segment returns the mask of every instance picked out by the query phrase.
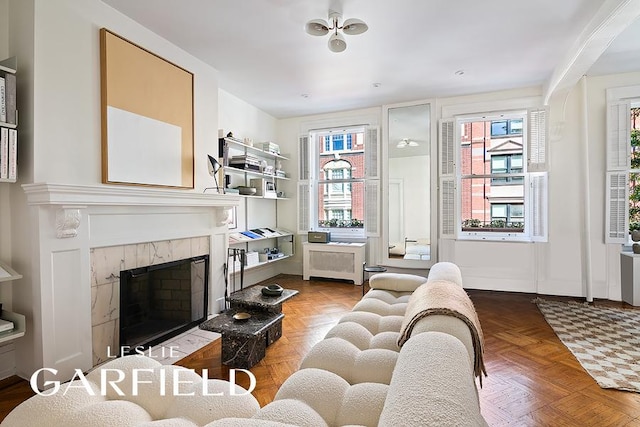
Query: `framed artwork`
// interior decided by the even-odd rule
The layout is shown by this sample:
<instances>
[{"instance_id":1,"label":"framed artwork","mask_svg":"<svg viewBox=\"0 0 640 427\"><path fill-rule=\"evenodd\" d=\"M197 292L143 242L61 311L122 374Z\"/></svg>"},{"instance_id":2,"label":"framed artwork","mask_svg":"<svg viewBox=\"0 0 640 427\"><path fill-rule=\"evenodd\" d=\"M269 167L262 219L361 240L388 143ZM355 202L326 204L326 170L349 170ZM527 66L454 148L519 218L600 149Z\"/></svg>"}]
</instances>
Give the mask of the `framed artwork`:
<instances>
[{"instance_id":1,"label":"framed artwork","mask_svg":"<svg viewBox=\"0 0 640 427\"><path fill-rule=\"evenodd\" d=\"M102 27L100 31L102 135L102 183L144 185L165 187L194 188L193 88L194 80L192 73L121 37Z\"/></svg>"}]
</instances>

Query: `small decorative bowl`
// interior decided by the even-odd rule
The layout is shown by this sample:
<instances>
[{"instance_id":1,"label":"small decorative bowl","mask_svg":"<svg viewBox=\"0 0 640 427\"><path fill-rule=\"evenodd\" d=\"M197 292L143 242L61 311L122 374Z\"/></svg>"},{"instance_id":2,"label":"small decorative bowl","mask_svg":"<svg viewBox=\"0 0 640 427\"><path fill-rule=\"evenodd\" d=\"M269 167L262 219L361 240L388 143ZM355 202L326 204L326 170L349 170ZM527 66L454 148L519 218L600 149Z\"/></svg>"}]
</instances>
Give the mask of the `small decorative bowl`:
<instances>
[{"instance_id":1,"label":"small decorative bowl","mask_svg":"<svg viewBox=\"0 0 640 427\"><path fill-rule=\"evenodd\" d=\"M239 194L244 195L255 195L257 191L257 189L253 187L245 186L237 186L239 187L235 187L239 190Z\"/></svg>"},{"instance_id":2,"label":"small decorative bowl","mask_svg":"<svg viewBox=\"0 0 640 427\"><path fill-rule=\"evenodd\" d=\"M280 285L276 284L273 284L263 287L261 291L263 296L278 296L282 295L283 291L283 289Z\"/></svg>"},{"instance_id":3,"label":"small decorative bowl","mask_svg":"<svg viewBox=\"0 0 640 427\"><path fill-rule=\"evenodd\" d=\"M251 316L251 314L249 313L243 312L239 312L233 315L233 319L237 321L244 321L248 320Z\"/></svg>"}]
</instances>

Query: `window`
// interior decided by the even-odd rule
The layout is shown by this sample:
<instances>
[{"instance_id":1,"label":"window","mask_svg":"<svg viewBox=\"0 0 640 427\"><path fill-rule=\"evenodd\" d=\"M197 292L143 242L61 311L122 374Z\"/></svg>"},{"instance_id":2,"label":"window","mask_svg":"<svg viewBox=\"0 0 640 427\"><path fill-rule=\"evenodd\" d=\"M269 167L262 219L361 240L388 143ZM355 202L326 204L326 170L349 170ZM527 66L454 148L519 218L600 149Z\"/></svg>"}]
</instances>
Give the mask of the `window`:
<instances>
[{"instance_id":1,"label":"window","mask_svg":"<svg viewBox=\"0 0 640 427\"><path fill-rule=\"evenodd\" d=\"M353 144L353 134L328 134L321 137L324 144L324 152L330 152L337 151L352 150Z\"/></svg>"},{"instance_id":2,"label":"window","mask_svg":"<svg viewBox=\"0 0 640 427\"><path fill-rule=\"evenodd\" d=\"M629 231L638 228L640 196L638 188L638 179L640 172L640 162L638 124L640 104L640 86L627 86L607 89L607 115L606 119L607 129L606 189L605 220L605 243L629 244Z\"/></svg>"},{"instance_id":3,"label":"window","mask_svg":"<svg viewBox=\"0 0 640 427\"><path fill-rule=\"evenodd\" d=\"M630 113L630 148L631 154L629 174L629 230L640 230L640 103L631 104Z\"/></svg>"},{"instance_id":4,"label":"window","mask_svg":"<svg viewBox=\"0 0 640 427\"><path fill-rule=\"evenodd\" d=\"M301 213L305 216L309 214L309 229L330 231L337 236L365 237L365 190L366 186L365 169L365 140L366 128L361 126L347 129L328 129L309 133L308 144L310 172L307 202L309 206L308 213Z\"/></svg>"},{"instance_id":5,"label":"window","mask_svg":"<svg viewBox=\"0 0 640 427\"><path fill-rule=\"evenodd\" d=\"M522 135L523 131L523 119L513 119L511 120L501 120L491 121L491 137L502 137L512 135Z\"/></svg>"},{"instance_id":6,"label":"window","mask_svg":"<svg viewBox=\"0 0 640 427\"><path fill-rule=\"evenodd\" d=\"M516 154L497 155L491 156L491 175L500 174L522 174L523 168L522 153ZM493 185L506 185L523 184L523 176L510 176L508 177L492 178L491 183Z\"/></svg>"},{"instance_id":7,"label":"window","mask_svg":"<svg viewBox=\"0 0 640 427\"><path fill-rule=\"evenodd\" d=\"M524 220L522 216L516 221L511 221L510 208L511 204L524 206L525 202L523 159L524 147L521 125L519 136L513 136L508 140L493 137L498 127L503 125L506 134L511 123L523 123L524 117L515 119L495 121L473 118L461 120L459 124L460 132L459 151L460 149L461 164L459 172L461 181L461 213L462 231L490 233L500 232L517 233L524 233ZM508 198L512 203L503 203Z\"/></svg>"},{"instance_id":8,"label":"window","mask_svg":"<svg viewBox=\"0 0 640 427\"><path fill-rule=\"evenodd\" d=\"M497 228L506 228L523 227L524 215L524 207L522 203L513 204L495 203L491 205L491 218L490 227Z\"/></svg>"},{"instance_id":9,"label":"window","mask_svg":"<svg viewBox=\"0 0 640 427\"><path fill-rule=\"evenodd\" d=\"M351 175L351 165L349 162L342 160L333 160L328 162L324 166L324 172L325 180L333 182L334 183L325 187L332 196L344 196L351 191L351 187L348 181Z\"/></svg>"},{"instance_id":10,"label":"window","mask_svg":"<svg viewBox=\"0 0 640 427\"><path fill-rule=\"evenodd\" d=\"M441 235L445 238L527 241L546 241L546 196L547 182L545 145L546 139L546 110L540 109L527 111L502 113L495 119L486 114L480 114L444 120L440 128L441 152L448 155L441 158L442 167L441 182ZM502 133L497 138L494 133Z\"/></svg>"}]
</instances>

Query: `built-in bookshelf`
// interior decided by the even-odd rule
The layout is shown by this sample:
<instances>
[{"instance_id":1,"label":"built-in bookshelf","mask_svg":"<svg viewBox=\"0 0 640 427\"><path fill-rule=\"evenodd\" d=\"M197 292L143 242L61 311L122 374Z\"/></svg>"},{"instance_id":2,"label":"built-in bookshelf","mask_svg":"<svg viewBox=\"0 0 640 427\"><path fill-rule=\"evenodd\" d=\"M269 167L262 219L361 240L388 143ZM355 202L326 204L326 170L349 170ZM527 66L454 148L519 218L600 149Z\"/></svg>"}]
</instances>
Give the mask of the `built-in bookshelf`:
<instances>
[{"instance_id":1,"label":"built-in bookshelf","mask_svg":"<svg viewBox=\"0 0 640 427\"><path fill-rule=\"evenodd\" d=\"M13 328L5 331L0 331L0 344L20 337L24 336L26 329L26 319L24 315L12 312L5 309L4 308L0 314L0 319L8 321L13 323ZM22 278L23 276L4 263L0 262L0 285Z\"/></svg>"},{"instance_id":2,"label":"built-in bookshelf","mask_svg":"<svg viewBox=\"0 0 640 427\"><path fill-rule=\"evenodd\" d=\"M219 152L225 184L225 192L235 194L241 186L256 192L244 196L243 210L249 215L249 204L262 202L261 209L271 209L266 203L275 203L272 208L277 210L277 201L288 200L280 185L282 181L290 180L284 168L290 157L282 155L278 144L271 142L254 143L249 140L235 138L229 135L225 136L221 130L219 137ZM246 215L244 224L237 224L240 231L230 230L229 241L230 254L242 249L245 257L245 265L242 271L260 267L289 258L294 255L294 235L290 231L279 228L274 224L270 225L262 223L257 229L248 226L262 221L251 221ZM229 260L229 270L231 274L240 270L239 265L241 261L236 256ZM255 199L268 199L272 201L261 201Z\"/></svg>"},{"instance_id":3,"label":"built-in bookshelf","mask_svg":"<svg viewBox=\"0 0 640 427\"><path fill-rule=\"evenodd\" d=\"M18 120L18 113L16 99L17 94L16 87L16 81L17 59L13 57L0 62L0 182L16 182L17 178L17 166L18 132L17 128Z\"/></svg>"},{"instance_id":4,"label":"built-in bookshelf","mask_svg":"<svg viewBox=\"0 0 640 427\"><path fill-rule=\"evenodd\" d=\"M233 232L229 233L229 248L244 248L247 254L247 263L245 266L245 270L262 266L274 262L281 261L294 255L294 244L293 233L287 230L276 228L263 227L249 230ZM265 251L264 245L269 245Z\"/></svg>"},{"instance_id":5,"label":"built-in bookshelf","mask_svg":"<svg viewBox=\"0 0 640 427\"><path fill-rule=\"evenodd\" d=\"M230 137L220 137L219 142L219 151L222 162L222 168L224 175L240 177L240 181L230 179L241 186L256 188L256 194L247 196L275 199L285 199L284 193L279 188L277 181L288 180L287 173L282 169L283 163L290 159L280 154L278 145L270 142L264 142L257 145L250 145L238 139ZM233 184L225 188L225 192L234 192Z\"/></svg>"}]
</instances>

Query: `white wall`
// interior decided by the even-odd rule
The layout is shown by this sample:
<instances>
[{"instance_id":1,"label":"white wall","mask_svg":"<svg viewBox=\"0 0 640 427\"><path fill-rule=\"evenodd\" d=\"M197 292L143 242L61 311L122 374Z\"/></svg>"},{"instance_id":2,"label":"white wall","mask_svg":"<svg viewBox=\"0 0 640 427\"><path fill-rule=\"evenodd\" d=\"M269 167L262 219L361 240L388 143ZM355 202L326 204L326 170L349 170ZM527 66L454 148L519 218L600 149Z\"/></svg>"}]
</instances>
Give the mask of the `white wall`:
<instances>
[{"instance_id":1,"label":"white wall","mask_svg":"<svg viewBox=\"0 0 640 427\"><path fill-rule=\"evenodd\" d=\"M158 55L194 73L195 173L196 192L209 183L206 154L217 141L218 83L216 70L131 20L98 0L36 0L35 24L36 28L35 47L37 60L35 71L35 119L34 182L49 182L87 184L97 184L101 182L101 158L99 28L104 27ZM60 167L72 162L75 167Z\"/></svg>"},{"instance_id":2,"label":"white wall","mask_svg":"<svg viewBox=\"0 0 640 427\"><path fill-rule=\"evenodd\" d=\"M18 57L18 105L20 112L19 137L19 183L10 187L12 265L25 277L13 284L13 309L27 315L27 336L15 341L17 356L18 372L28 372L42 364L43 350L38 338L42 334L40 273L39 249L33 209L29 208L20 184L40 182L81 185L101 185L100 63L99 29L105 27L123 37L194 73L194 123L195 189L190 191L199 193L210 183L206 154L217 147L218 111L218 79L216 70L97 0L8 0L9 9L8 18L9 27L8 54ZM8 1L1 0L0 8Z\"/></svg>"}]
</instances>

